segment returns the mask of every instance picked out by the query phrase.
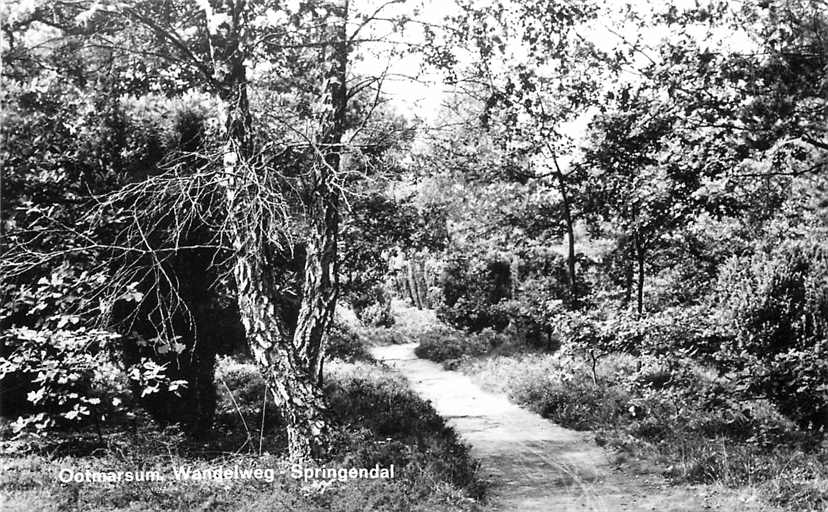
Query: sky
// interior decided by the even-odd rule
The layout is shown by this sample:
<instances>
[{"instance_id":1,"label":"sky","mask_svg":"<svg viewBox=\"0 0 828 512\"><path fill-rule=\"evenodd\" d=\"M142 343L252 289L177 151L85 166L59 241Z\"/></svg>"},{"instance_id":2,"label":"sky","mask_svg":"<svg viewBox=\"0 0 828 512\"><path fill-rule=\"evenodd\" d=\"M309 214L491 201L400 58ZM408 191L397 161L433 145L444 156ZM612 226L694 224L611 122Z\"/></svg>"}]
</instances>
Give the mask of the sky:
<instances>
[{"instance_id":1,"label":"sky","mask_svg":"<svg viewBox=\"0 0 828 512\"><path fill-rule=\"evenodd\" d=\"M377 76L386 73L383 91L397 111L409 117L420 117L426 120L433 120L439 112L442 103L453 88L445 85L440 74L425 67L418 53L404 51L408 44L421 44L424 40L422 25L409 22L402 32L393 32L390 23L382 22L372 22L361 35L389 39L399 44L392 45L378 44L363 45L359 50L364 60L354 63L354 73ZM390 18L402 15L411 17L420 22L438 25L443 24L446 16L456 13L458 9L454 0L404 0L399 4L389 5L382 10L380 16ZM386 4L388 0L357 0L356 11L363 13L373 13L378 8ZM403 54L390 54L394 49Z\"/></svg>"},{"instance_id":2,"label":"sky","mask_svg":"<svg viewBox=\"0 0 828 512\"><path fill-rule=\"evenodd\" d=\"M387 77L383 86L384 92L396 110L406 116L420 118L426 122L433 121L438 117L442 103L452 95L453 87L443 83L442 76L433 70L423 69L421 58L412 53L390 56L388 47L380 44L373 44L361 49L364 59L353 66L356 74L377 75L387 72ZM609 13L593 22L578 27L577 32L600 48L608 52L638 39L644 48L653 48L670 33L663 27L658 27L642 32L631 24L618 24L618 9L627 3L644 12L665 9L672 4L681 10L694 7L698 0L631 0L609 4ZM380 16L408 15L419 21L435 24L443 24L445 16L460 12L455 0L405 0L387 6ZM701 27L689 29L697 39L718 50L749 51L755 44L744 34L722 30L712 33ZM388 38L398 43L421 43L423 39L419 24L411 24L401 33L391 31L389 23L375 22L370 27L372 36ZM388 0L356 0L356 12L373 12L379 7L386 4ZM570 131L583 132L591 114L586 113L569 127ZM477 0L478 5L490 4L498 0ZM640 54L638 65L646 65L647 58ZM513 48L516 58L520 57L519 49ZM635 77L631 72L626 78L634 81ZM417 74L417 80L410 79ZM733 0L734 7L739 1Z\"/></svg>"}]
</instances>

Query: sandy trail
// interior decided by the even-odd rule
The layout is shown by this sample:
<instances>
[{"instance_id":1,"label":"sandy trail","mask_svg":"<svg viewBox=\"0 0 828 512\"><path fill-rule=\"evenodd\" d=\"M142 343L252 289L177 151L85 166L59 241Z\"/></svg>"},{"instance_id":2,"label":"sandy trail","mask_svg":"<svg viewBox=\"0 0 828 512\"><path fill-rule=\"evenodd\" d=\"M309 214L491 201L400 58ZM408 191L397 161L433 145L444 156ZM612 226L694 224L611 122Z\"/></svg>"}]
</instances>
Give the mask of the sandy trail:
<instances>
[{"instance_id":1,"label":"sandy trail","mask_svg":"<svg viewBox=\"0 0 828 512\"><path fill-rule=\"evenodd\" d=\"M606 452L590 440L592 436L563 428L510 402L505 396L484 391L466 375L445 370L438 364L417 358L414 353L415 343L372 347L373 355L407 377L413 390L426 400L448 421L472 448L472 454L481 462L483 473L492 483L492 509L507 511L660 511L748 511L775 510L760 505L753 497L710 486L669 486L658 476L625 474L611 469Z\"/></svg>"}]
</instances>

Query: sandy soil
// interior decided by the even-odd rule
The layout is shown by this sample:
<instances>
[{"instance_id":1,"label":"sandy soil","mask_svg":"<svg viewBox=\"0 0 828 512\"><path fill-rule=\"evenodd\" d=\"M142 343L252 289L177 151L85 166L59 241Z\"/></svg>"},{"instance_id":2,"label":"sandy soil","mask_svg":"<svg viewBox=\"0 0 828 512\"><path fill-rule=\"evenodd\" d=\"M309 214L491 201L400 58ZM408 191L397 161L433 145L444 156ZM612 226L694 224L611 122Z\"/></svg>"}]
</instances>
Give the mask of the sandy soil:
<instances>
[{"instance_id":1,"label":"sandy soil","mask_svg":"<svg viewBox=\"0 0 828 512\"><path fill-rule=\"evenodd\" d=\"M765 511L776 510L761 505L753 495L710 486L670 486L659 475L639 475L612 468L605 451L594 443L590 434L566 429L512 403L505 396L484 391L467 376L444 370L438 364L417 358L414 353L415 343L372 347L373 355L406 376L415 392L430 402L472 448L473 455L480 461L484 476L491 481L491 509L506 511L637 511L677 512L682 511Z\"/></svg>"}]
</instances>

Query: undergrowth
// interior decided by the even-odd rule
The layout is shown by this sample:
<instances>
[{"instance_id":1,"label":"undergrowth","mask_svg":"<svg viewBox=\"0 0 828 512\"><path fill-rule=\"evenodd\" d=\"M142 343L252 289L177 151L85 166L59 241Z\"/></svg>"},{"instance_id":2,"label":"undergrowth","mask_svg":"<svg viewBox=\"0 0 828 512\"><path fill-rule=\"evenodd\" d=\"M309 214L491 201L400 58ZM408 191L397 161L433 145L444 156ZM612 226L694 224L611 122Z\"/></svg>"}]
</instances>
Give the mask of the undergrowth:
<instances>
[{"instance_id":1,"label":"undergrowth","mask_svg":"<svg viewBox=\"0 0 828 512\"><path fill-rule=\"evenodd\" d=\"M357 337L346 333L331 346L339 358L325 367L325 389L336 421L333 453L323 466L337 468L395 466L395 479L303 482L292 478L285 454L285 442L274 403L266 397L263 383L254 365L227 358L220 361L217 373L219 396L215 427L209 439L191 440L176 428L154 424L147 416L138 413L130 423L109 427L99 435L67 432L45 438L4 441L0 482L4 511L100 510L123 511L271 511L476 511L485 491L477 475L477 465L453 432L429 405L410 391L405 380L371 361ZM172 467L188 466L196 470L237 466L241 468L277 468L274 481L234 480L177 481L172 477ZM122 471L157 470L168 477L164 482L105 483L60 483L58 476L62 467L80 471Z\"/></svg>"}]
</instances>

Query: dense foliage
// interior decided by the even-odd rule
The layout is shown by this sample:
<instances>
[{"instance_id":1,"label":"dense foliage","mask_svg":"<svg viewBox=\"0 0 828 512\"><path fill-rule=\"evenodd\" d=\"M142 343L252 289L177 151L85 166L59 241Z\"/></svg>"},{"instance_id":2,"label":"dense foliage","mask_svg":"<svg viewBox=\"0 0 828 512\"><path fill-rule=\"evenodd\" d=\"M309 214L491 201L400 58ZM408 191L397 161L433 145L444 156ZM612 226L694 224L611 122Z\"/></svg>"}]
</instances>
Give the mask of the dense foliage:
<instances>
[{"instance_id":1,"label":"dense foliage","mask_svg":"<svg viewBox=\"0 0 828 512\"><path fill-rule=\"evenodd\" d=\"M440 40L446 52L475 55L477 62L449 67L469 80L469 95L444 109L444 120L458 124L454 140L437 139L422 157L424 164L448 160L452 165L431 178L436 183L459 183L461 187L420 188L425 198L439 197L450 204L450 244L444 252L438 313L449 324L475 333L487 327L516 333L536 347L562 348L591 362L616 353L672 359L675 367L685 358L706 366L728 380L731 394L741 400L768 399L797 424L816 433L826 427L826 311L825 249L828 239L824 213L826 141L823 129L828 48L824 44L828 21L815 3L805 1L737 6L717 1L686 9L668 8L645 12L632 7L615 12L612 43L588 36L597 5L576 3L547 8L556 15L552 25L526 21L526 14L543 12L534 4L468 7L454 19L468 29L460 39ZM486 32L472 29L475 22L505 31L528 46L524 54ZM644 46L618 35L635 28ZM651 34L661 29L670 32L659 39Z\"/></svg>"},{"instance_id":2,"label":"dense foliage","mask_svg":"<svg viewBox=\"0 0 828 512\"><path fill-rule=\"evenodd\" d=\"M98 438L127 424L176 429L208 440L223 436L253 446L246 414L290 430L292 456L305 457L336 444L342 461L394 460L413 471L409 480L376 495L414 511L435 503L425 487L432 476L461 497L479 495L468 455L434 412L367 360L364 339L333 317L345 306L376 341L420 341L417 354L500 384L514 399L567 426L613 433L676 460L680 435L690 463L666 472L686 481L711 481L716 472L734 471L733 485L768 477L770 446L803 462L814 455L828 425L828 20L822 0L704 1L683 5L583 0L458 2L441 23L411 19L422 14L403 2L367 3L320 0L63 2L11 1L0 6L3 197L0 212L0 434L14 439L95 429ZM383 85L402 76L441 78L449 92L429 91L443 103L435 114L400 110ZM309 507L369 507L371 489L344 489L318 500L299 501ZM400 300L448 325L413 334L393 307ZM705 443L732 442L760 469L740 473ZM422 74L370 67L385 58L423 64ZM325 357L347 361L325 377ZM273 449L286 449L279 432L268 430ZM164 507L176 499L166 495L150 504ZM822 503L818 492L801 503ZM276 506L265 499L250 509ZM417 32L396 40L412 24Z\"/></svg>"},{"instance_id":3,"label":"dense foliage","mask_svg":"<svg viewBox=\"0 0 828 512\"><path fill-rule=\"evenodd\" d=\"M828 255L825 244L810 242L786 243L769 253L762 250L753 255L728 261L723 269L719 284L724 313L731 320L735 335L733 342L724 346L716 356L720 365L733 370L745 392L767 397L779 404L780 410L804 426L825 427L828 423L828 309Z\"/></svg>"}]
</instances>

